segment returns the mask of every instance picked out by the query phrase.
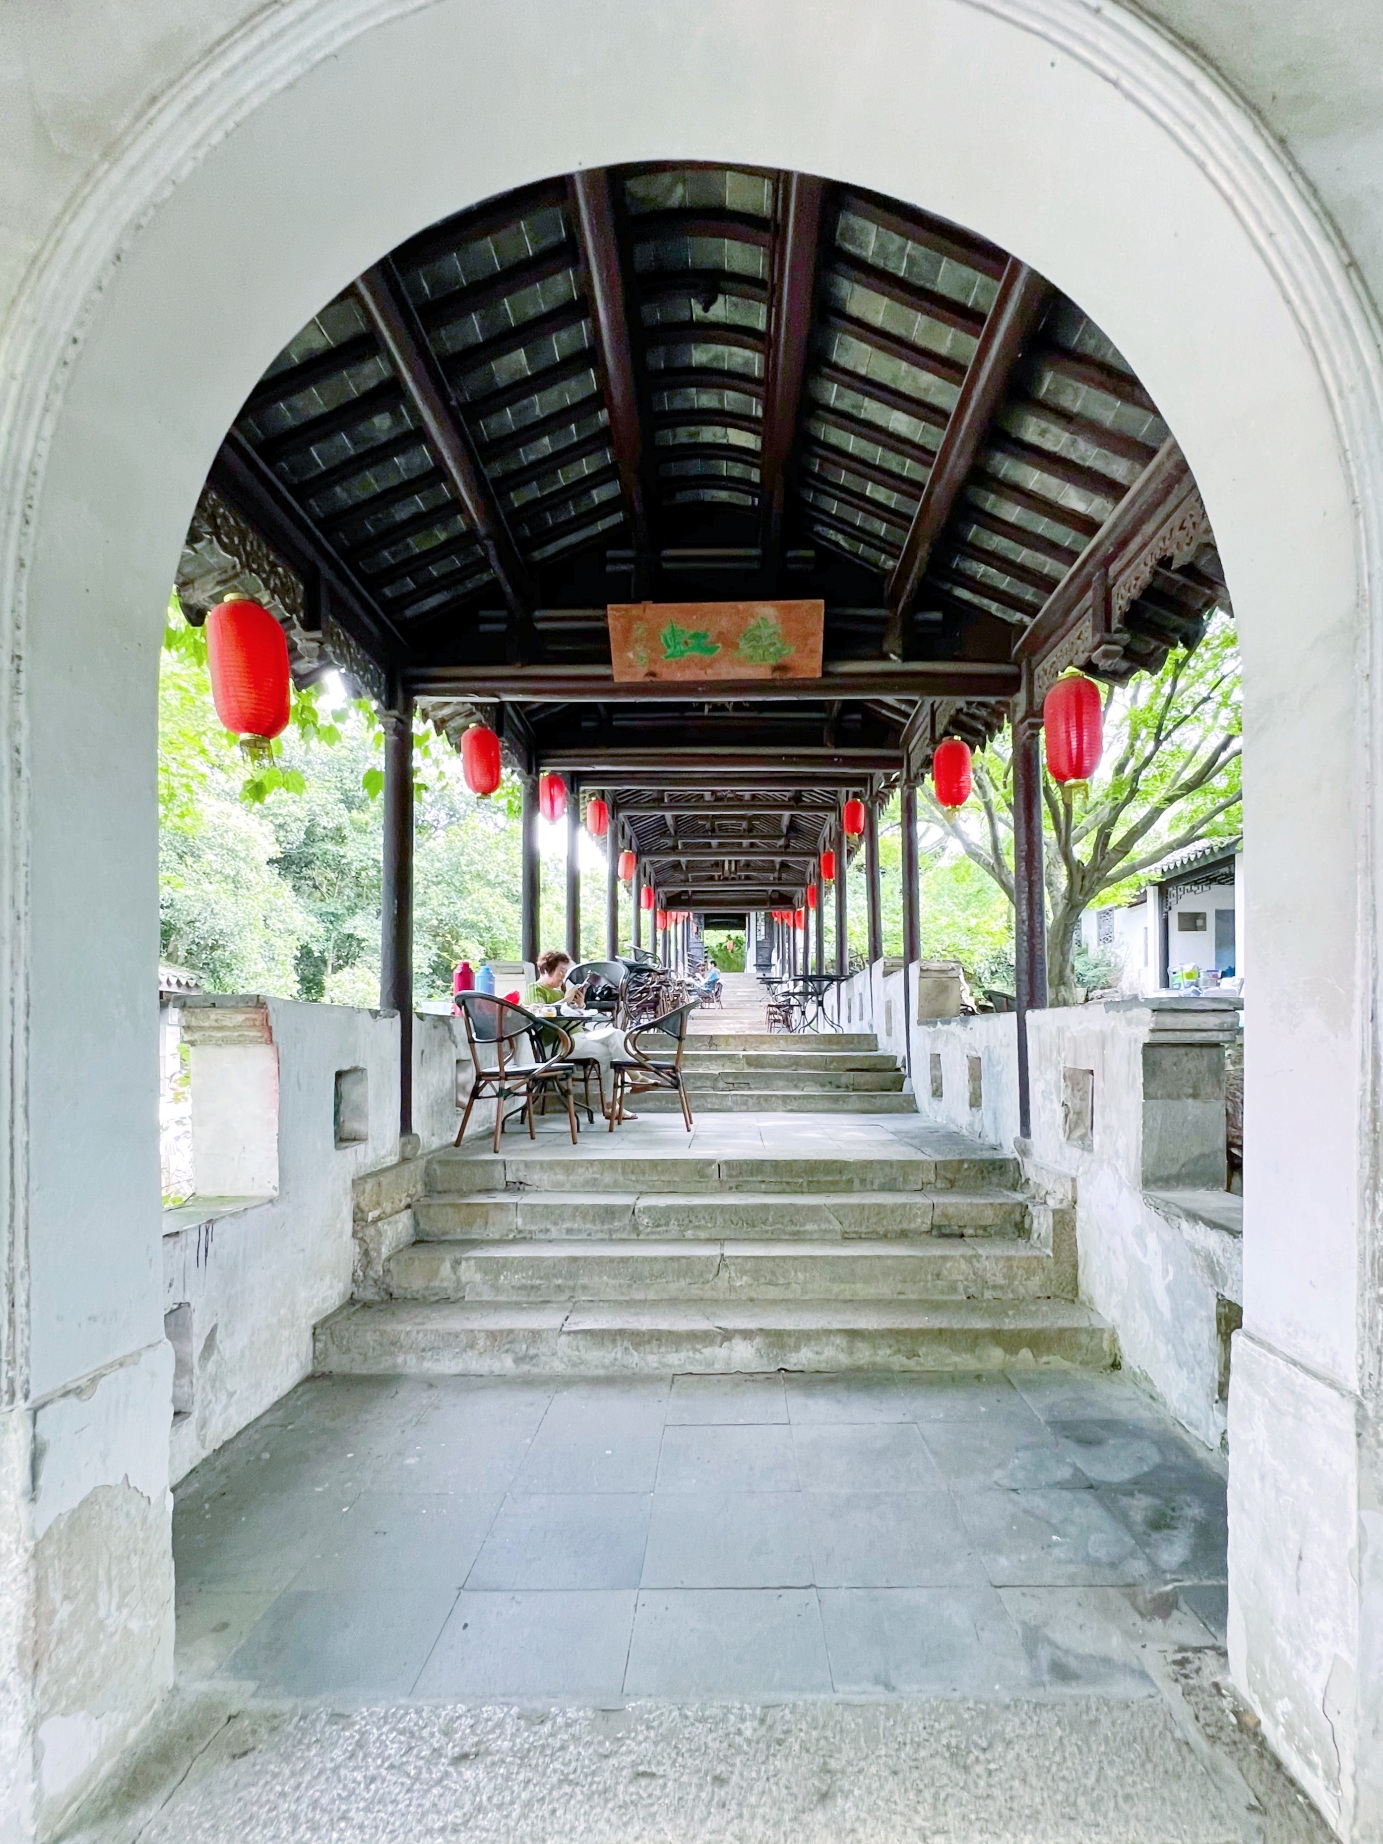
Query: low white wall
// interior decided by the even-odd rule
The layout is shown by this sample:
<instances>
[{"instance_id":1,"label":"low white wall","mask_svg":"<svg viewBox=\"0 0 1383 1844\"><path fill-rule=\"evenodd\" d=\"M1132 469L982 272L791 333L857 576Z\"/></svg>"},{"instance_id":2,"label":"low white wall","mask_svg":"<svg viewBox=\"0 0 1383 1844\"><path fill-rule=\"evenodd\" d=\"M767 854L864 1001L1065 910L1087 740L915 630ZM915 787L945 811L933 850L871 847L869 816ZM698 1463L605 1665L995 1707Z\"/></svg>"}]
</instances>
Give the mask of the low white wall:
<instances>
[{"instance_id":1,"label":"low white wall","mask_svg":"<svg viewBox=\"0 0 1383 1844\"><path fill-rule=\"evenodd\" d=\"M852 1028L875 1031L882 1046L901 1058L910 1052L913 1090L921 1116L1021 1155L1029 1178L1040 1185L1056 1174L1075 1183L1081 1296L1116 1327L1125 1364L1143 1373L1184 1427L1213 1447L1225 1437L1226 1405L1222 1397L1226 1303L1242 1301L1241 1239L1186 1208L1196 1190L1214 1193L1224 1185L1223 1098L1213 1073L1219 1045L1237 1026L1232 1001L1155 997L1049 1009L1029 1015L1032 1137L1019 1139L1016 1016L985 1014L934 1020L917 1019L920 968L908 969L906 1025L903 971L881 961L846 983L845 1012ZM1088 1089L1091 1106L1087 1122L1080 1102Z\"/></svg>"},{"instance_id":2,"label":"low white wall","mask_svg":"<svg viewBox=\"0 0 1383 1844\"><path fill-rule=\"evenodd\" d=\"M397 1014L240 996L198 998L184 1008L184 1031L190 1044L197 1172L247 1172L257 1189L238 1195L196 1195L178 1209L165 1212L163 1242L165 1321L177 1358L170 1472L175 1481L310 1373L314 1325L350 1297L355 1259L353 1182L362 1174L394 1165L400 1158ZM460 1026L448 1017L422 1016L414 1021L414 1125L423 1150L450 1140L456 1130L457 1059L468 1059ZM337 1143L337 1072L364 1070L365 1106L346 1126L364 1136ZM254 1159L241 1156L247 1138L259 1147Z\"/></svg>"}]
</instances>

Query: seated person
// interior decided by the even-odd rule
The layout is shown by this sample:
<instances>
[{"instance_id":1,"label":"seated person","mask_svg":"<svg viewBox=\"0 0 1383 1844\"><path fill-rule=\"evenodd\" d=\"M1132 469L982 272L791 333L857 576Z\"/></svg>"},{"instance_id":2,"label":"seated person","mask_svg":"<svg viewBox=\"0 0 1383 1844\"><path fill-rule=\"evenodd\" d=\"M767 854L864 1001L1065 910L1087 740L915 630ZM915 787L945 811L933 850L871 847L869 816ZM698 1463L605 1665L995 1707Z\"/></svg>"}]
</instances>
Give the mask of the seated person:
<instances>
[{"instance_id":1,"label":"seated person","mask_svg":"<svg viewBox=\"0 0 1383 1844\"><path fill-rule=\"evenodd\" d=\"M560 950L548 950L540 955L536 964L538 978L528 989L524 1003L529 1006L544 1005L555 1005L564 1001L579 1003L584 995L583 989L566 990L566 977L573 964L569 955Z\"/></svg>"},{"instance_id":2,"label":"seated person","mask_svg":"<svg viewBox=\"0 0 1383 1844\"><path fill-rule=\"evenodd\" d=\"M712 989L720 984L721 976L717 966L713 959L708 958L705 965L702 984L707 989Z\"/></svg>"},{"instance_id":3,"label":"seated person","mask_svg":"<svg viewBox=\"0 0 1383 1844\"><path fill-rule=\"evenodd\" d=\"M563 1020L563 1027L573 1039L572 1061L595 1064L599 1079L602 1109L608 1108L613 1099L612 1060L621 1043L609 1026L597 1023ZM536 965L538 978L529 988L524 1001L529 1007L557 1005L564 1002L578 1007L585 1001L585 986L571 986L566 978L573 964L569 955L560 950L548 950L539 956ZM561 1043L556 1031L544 1025L540 1035L545 1055L555 1054Z\"/></svg>"}]
</instances>

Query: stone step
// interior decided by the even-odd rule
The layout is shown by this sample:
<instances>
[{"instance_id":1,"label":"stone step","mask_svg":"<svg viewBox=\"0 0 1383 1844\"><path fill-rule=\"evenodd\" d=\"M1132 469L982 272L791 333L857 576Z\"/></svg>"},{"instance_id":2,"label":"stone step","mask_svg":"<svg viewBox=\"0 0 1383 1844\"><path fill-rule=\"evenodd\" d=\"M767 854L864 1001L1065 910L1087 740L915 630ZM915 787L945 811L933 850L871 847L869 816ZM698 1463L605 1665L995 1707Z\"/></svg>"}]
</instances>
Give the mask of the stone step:
<instances>
[{"instance_id":1,"label":"stone step","mask_svg":"<svg viewBox=\"0 0 1383 1844\"><path fill-rule=\"evenodd\" d=\"M710 1070L688 1059L684 1067L684 1080L694 1100L697 1096L724 1093L757 1096L804 1092L820 1094L901 1092L905 1076L894 1062L886 1062L882 1068L864 1069L814 1068L795 1071L782 1069L740 1069Z\"/></svg>"},{"instance_id":2,"label":"stone step","mask_svg":"<svg viewBox=\"0 0 1383 1844\"><path fill-rule=\"evenodd\" d=\"M978 1370L1020 1366L1107 1368L1118 1360L1114 1332L1090 1309L1076 1302L1039 1299L1017 1301L963 1300L922 1303L890 1301L730 1301L699 1305L693 1302L488 1303L392 1301L344 1306L315 1329L315 1369L326 1374L509 1374L540 1372L584 1374L874 1369Z\"/></svg>"},{"instance_id":3,"label":"stone step","mask_svg":"<svg viewBox=\"0 0 1383 1844\"><path fill-rule=\"evenodd\" d=\"M761 1050L739 1051L705 1050L689 1038L684 1053L684 1069L700 1071L756 1071L775 1073L794 1070L815 1071L897 1071L898 1060L888 1053L875 1051L838 1051L826 1048L802 1047L800 1039L782 1040L791 1047L778 1051Z\"/></svg>"},{"instance_id":4,"label":"stone step","mask_svg":"<svg viewBox=\"0 0 1383 1844\"><path fill-rule=\"evenodd\" d=\"M399 1251L387 1264L387 1291L396 1298L426 1301L632 1301L717 1300L796 1301L1014 1299L1053 1296L1058 1290L1055 1266L1047 1254L1024 1239L991 1237L982 1240L724 1241L419 1241Z\"/></svg>"},{"instance_id":5,"label":"stone step","mask_svg":"<svg viewBox=\"0 0 1383 1844\"><path fill-rule=\"evenodd\" d=\"M789 1053L809 1048L834 1053L878 1053L877 1034L844 1032L780 1033L711 1030L688 1037L688 1044L700 1051Z\"/></svg>"},{"instance_id":6,"label":"stone step","mask_svg":"<svg viewBox=\"0 0 1383 1844\"><path fill-rule=\"evenodd\" d=\"M760 1081L751 1088L703 1088L695 1084L689 1085L693 1114L739 1112L748 1108L767 1113L870 1114L917 1114L915 1098L896 1089L881 1091L846 1090L815 1087L805 1076L800 1084L792 1085ZM638 1113L680 1112L680 1102L671 1090L642 1093L630 1102L631 1111Z\"/></svg>"},{"instance_id":7,"label":"stone step","mask_svg":"<svg viewBox=\"0 0 1383 1844\"><path fill-rule=\"evenodd\" d=\"M843 1191L807 1194L760 1191L613 1192L528 1190L428 1196L414 1206L415 1232L423 1240L543 1236L562 1239L618 1238L721 1242L732 1237L827 1240L945 1236L1022 1236L1027 1232L1028 1206L1024 1197L1000 1188L965 1190Z\"/></svg>"},{"instance_id":8,"label":"stone step","mask_svg":"<svg viewBox=\"0 0 1383 1844\"><path fill-rule=\"evenodd\" d=\"M529 1190L588 1193L596 1203L604 1194L766 1192L799 1195L826 1193L912 1192L935 1189L963 1191L995 1187L1015 1189L1019 1178L1017 1161L995 1150L942 1156L908 1155L862 1159L836 1156L806 1157L796 1154L724 1157L626 1152L619 1135L583 1135L582 1147L552 1150L511 1135L502 1154L453 1148L432 1155L427 1164L428 1198ZM600 1151L586 1151L591 1139Z\"/></svg>"}]
</instances>

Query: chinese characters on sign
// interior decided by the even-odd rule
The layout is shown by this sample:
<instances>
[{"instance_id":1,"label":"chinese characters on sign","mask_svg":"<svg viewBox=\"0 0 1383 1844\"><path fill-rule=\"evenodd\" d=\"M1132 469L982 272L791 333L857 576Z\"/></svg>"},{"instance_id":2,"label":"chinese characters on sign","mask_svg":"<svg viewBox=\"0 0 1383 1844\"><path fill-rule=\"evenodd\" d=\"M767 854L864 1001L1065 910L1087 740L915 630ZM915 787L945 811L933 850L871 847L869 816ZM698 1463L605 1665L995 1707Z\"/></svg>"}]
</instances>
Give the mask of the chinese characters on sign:
<instances>
[{"instance_id":1,"label":"chinese characters on sign","mask_svg":"<svg viewBox=\"0 0 1383 1844\"><path fill-rule=\"evenodd\" d=\"M749 680L765 678L811 679L821 677L824 603L820 600L610 604L608 616L613 674L617 682L648 680Z\"/></svg>"}]
</instances>

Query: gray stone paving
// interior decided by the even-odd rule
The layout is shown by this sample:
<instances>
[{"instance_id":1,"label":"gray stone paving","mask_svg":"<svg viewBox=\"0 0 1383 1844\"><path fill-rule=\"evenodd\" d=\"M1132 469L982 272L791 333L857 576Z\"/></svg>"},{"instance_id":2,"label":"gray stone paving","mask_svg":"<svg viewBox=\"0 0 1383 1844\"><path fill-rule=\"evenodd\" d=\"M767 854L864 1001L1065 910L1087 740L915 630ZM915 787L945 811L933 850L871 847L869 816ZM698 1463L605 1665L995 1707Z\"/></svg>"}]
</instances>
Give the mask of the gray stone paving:
<instances>
[{"instance_id":1,"label":"gray stone paving","mask_svg":"<svg viewBox=\"0 0 1383 1844\"><path fill-rule=\"evenodd\" d=\"M929 1695L1154 1694L1137 1656L1141 1641L1210 1646L1224 1617L1224 1472L1122 1376L1008 1376L791 1375L596 1379L321 1379L305 1384L183 1483L176 1512L180 1665L185 1678L235 1682L267 1697L597 1700Z\"/></svg>"},{"instance_id":2,"label":"gray stone paving","mask_svg":"<svg viewBox=\"0 0 1383 1844\"><path fill-rule=\"evenodd\" d=\"M1327 1844L1329 1833L1271 1757L1230 1688L1218 1636L1224 1617L1224 1475L1127 1378L1023 1373L1006 1376L684 1376L655 1380L321 1379L304 1385L182 1484L176 1513L181 1691L117 1781L66 1836L78 1844L632 1844Z\"/></svg>"}]
</instances>

